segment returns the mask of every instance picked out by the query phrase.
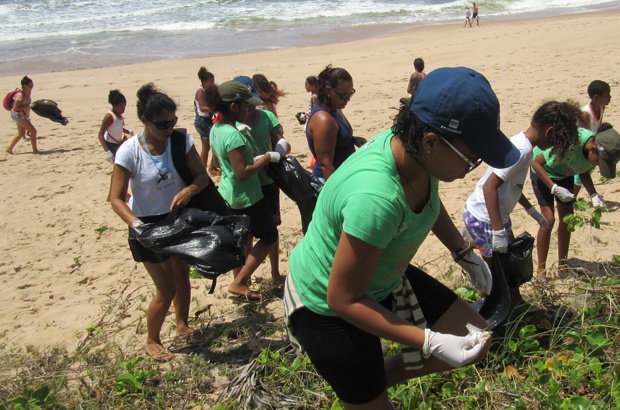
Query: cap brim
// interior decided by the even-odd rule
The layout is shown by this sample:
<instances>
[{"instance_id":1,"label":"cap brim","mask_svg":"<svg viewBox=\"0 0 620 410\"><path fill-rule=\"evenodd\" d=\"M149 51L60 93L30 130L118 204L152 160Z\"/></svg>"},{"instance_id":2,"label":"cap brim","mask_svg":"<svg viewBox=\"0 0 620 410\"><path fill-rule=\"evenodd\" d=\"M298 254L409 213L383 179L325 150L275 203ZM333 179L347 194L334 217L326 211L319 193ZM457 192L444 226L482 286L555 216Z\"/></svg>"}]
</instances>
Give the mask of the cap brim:
<instances>
[{"instance_id":1,"label":"cap brim","mask_svg":"<svg viewBox=\"0 0 620 410\"><path fill-rule=\"evenodd\" d=\"M608 179L613 179L616 175L616 166L615 162L610 160L610 159L605 157L604 154L599 152L599 170L602 176Z\"/></svg>"},{"instance_id":2,"label":"cap brim","mask_svg":"<svg viewBox=\"0 0 620 410\"><path fill-rule=\"evenodd\" d=\"M246 100L246 102L255 106L258 106L263 104L263 100L254 96L249 99Z\"/></svg>"},{"instance_id":3,"label":"cap brim","mask_svg":"<svg viewBox=\"0 0 620 410\"><path fill-rule=\"evenodd\" d=\"M498 130L496 135L488 138L478 139L466 143L484 162L493 167L498 169L507 168L515 164L519 159L521 154L518 148L514 146L510 140L506 137L504 133Z\"/></svg>"}]
</instances>

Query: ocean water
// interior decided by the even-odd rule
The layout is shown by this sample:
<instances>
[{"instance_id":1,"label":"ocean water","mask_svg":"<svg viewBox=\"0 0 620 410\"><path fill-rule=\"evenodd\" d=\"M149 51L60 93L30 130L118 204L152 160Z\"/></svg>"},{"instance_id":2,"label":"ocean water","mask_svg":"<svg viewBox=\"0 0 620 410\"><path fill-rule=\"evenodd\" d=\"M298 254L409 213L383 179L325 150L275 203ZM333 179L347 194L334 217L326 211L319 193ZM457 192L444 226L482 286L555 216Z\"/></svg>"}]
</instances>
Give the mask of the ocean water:
<instances>
[{"instance_id":1,"label":"ocean water","mask_svg":"<svg viewBox=\"0 0 620 410\"><path fill-rule=\"evenodd\" d=\"M277 48L298 47L350 40L407 29L415 26L463 21L465 6L471 6L471 1L457 0L176 0L0 0L0 27L4 28L0 41L0 75L28 73L107 66L131 62L186 58ZM496 0L478 2L481 21L523 17L530 15L547 15L620 8L620 0Z\"/></svg>"}]
</instances>

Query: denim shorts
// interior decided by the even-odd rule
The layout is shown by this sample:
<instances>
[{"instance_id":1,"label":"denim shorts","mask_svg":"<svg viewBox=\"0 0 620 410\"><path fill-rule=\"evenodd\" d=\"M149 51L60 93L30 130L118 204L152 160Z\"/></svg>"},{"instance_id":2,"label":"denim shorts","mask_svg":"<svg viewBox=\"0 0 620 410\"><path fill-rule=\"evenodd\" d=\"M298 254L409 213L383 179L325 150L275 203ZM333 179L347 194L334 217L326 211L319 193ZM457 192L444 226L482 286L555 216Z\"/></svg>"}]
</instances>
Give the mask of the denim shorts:
<instances>
[{"instance_id":1,"label":"denim shorts","mask_svg":"<svg viewBox=\"0 0 620 410\"><path fill-rule=\"evenodd\" d=\"M20 122L24 120L28 120L28 116L27 118L25 115L17 113L13 111L11 111L10 113L11 119L16 123L14 124L19 124Z\"/></svg>"},{"instance_id":2,"label":"denim shorts","mask_svg":"<svg viewBox=\"0 0 620 410\"><path fill-rule=\"evenodd\" d=\"M194 123L194 127L199 134L202 139L208 139L209 137L212 126L212 117L207 117L199 116L197 113L195 119Z\"/></svg>"}]
</instances>

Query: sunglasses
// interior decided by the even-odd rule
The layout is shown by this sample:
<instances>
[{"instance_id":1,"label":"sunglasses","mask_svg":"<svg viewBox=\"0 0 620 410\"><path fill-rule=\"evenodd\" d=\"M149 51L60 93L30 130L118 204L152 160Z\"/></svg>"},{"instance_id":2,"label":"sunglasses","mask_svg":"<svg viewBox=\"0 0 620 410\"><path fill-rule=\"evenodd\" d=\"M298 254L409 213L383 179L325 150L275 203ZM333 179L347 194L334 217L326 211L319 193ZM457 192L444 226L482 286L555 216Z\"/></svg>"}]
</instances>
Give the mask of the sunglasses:
<instances>
[{"instance_id":1,"label":"sunglasses","mask_svg":"<svg viewBox=\"0 0 620 410\"><path fill-rule=\"evenodd\" d=\"M173 120L165 121L152 122L157 129L160 130L168 130L168 129L173 127L177 124L178 118L179 117L175 117Z\"/></svg>"},{"instance_id":2,"label":"sunglasses","mask_svg":"<svg viewBox=\"0 0 620 410\"><path fill-rule=\"evenodd\" d=\"M335 88L330 88L343 100L347 100L351 98L356 92L357 91L353 88L351 93L342 93Z\"/></svg>"},{"instance_id":3,"label":"sunglasses","mask_svg":"<svg viewBox=\"0 0 620 410\"><path fill-rule=\"evenodd\" d=\"M461 158L469 165L469 168L467 172L470 172L476 168L482 163L482 159L478 158L473 162L467 157L459 150L453 145L444 138L445 137L440 136L441 140L442 140Z\"/></svg>"}]
</instances>

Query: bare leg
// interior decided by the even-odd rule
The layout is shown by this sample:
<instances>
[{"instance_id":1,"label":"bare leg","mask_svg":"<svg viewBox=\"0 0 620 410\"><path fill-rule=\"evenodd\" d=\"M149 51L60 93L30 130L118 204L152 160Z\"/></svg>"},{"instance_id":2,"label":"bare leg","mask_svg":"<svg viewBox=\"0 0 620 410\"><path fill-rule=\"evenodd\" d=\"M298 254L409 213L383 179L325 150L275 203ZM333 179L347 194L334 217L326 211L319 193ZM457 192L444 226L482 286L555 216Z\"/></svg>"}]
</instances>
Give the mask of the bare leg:
<instances>
[{"instance_id":1,"label":"bare leg","mask_svg":"<svg viewBox=\"0 0 620 410\"><path fill-rule=\"evenodd\" d=\"M273 245L269 253L270 264L271 268L271 274L273 282L277 284L284 284L285 280L284 276L280 275L279 266L279 237Z\"/></svg>"},{"instance_id":2,"label":"bare leg","mask_svg":"<svg viewBox=\"0 0 620 410\"><path fill-rule=\"evenodd\" d=\"M201 138L201 149L200 156L202 161L205 166L206 167L208 163L208 157L210 149L210 142L209 138Z\"/></svg>"},{"instance_id":3,"label":"bare leg","mask_svg":"<svg viewBox=\"0 0 620 410\"><path fill-rule=\"evenodd\" d=\"M251 251L246 258L246 262L239 272L234 278L232 283L229 286L228 291L233 294L245 296L248 291L250 290L246 283L254 272L267 256L274 244L267 244L261 238L253 247Z\"/></svg>"},{"instance_id":4,"label":"bare leg","mask_svg":"<svg viewBox=\"0 0 620 410\"><path fill-rule=\"evenodd\" d=\"M37 146L37 130L29 120L22 120L19 125L25 129L28 134L29 135L33 153L39 153Z\"/></svg>"},{"instance_id":5,"label":"bare leg","mask_svg":"<svg viewBox=\"0 0 620 410\"><path fill-rule=\"evenodd\" d=\"M16 146L20 139L25 138L26 130L22 125L22 123L26 122L26 120L22 120L18 125L17 123L17 132L18 132L16 137L14 137L6 151L8 153L12 155L13 155L13 150L15 146Z\"/></svg>"},{"instance_id":6,"label":"bare leg","mask_svg":"<svg viewBox=\"0 0 620 410\"><path fill-rule=\"evenodd\" d=\"M194 332L194 329L190 327L188 322L191 296L191 287L189 275L189 266L177 258L172 257L173 272L176 285L176 293L173 301L175 309L175 317L177 326L176 331L178 335L188 335Z\"/></svg>"},{"instance_id":7,"label":"bare leg","mask_svg":"<svg viewBox=\"0 0 620 410\"><path fill-rule=\"evenodd\" d=\"M561 267L566 267L567 265L568 251L570 242L571 234L568 230L567 225L563 220L564 217L573 213L573 209L572 204L567 204L560 202L557 203L558 217L558 265Z\"/></svg>"},{"instance_id":8,"label":"bare leg","mask_svg":"<svg viewBox=\"0 0 620 410\"><path fill-rule=\"evenodd\" d=\"M170 259L162 263L156 263L144 262L144 266L155 284L156 288L156 293L149 305L147 311L147 346L146 351L149 355L153 356L165 351L160 338L161 329L165 320L166 315L171 304L175 297L176 291L176 283L173 272L174 266Z\"/></svg>"},{"instance_id":9,"label":"bare leg","mask_svg":"<svg viewBox=\"0 0 620 410\"><path fill-rule=\"evenodd\" d=\"M551 235L555 221L554 208L547 206L541 206L541 213L547 220L550 228L546 229L539 228L536 240L537 256L538 260L537 279L541 280L546 278L546 264L550 243Z\"/></svg>"}]
</instances>

